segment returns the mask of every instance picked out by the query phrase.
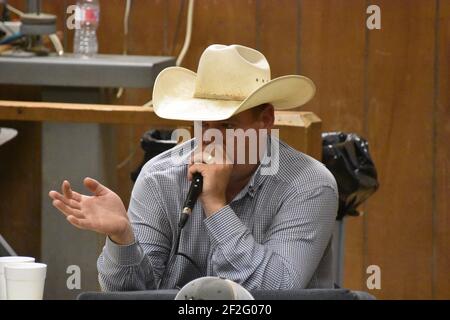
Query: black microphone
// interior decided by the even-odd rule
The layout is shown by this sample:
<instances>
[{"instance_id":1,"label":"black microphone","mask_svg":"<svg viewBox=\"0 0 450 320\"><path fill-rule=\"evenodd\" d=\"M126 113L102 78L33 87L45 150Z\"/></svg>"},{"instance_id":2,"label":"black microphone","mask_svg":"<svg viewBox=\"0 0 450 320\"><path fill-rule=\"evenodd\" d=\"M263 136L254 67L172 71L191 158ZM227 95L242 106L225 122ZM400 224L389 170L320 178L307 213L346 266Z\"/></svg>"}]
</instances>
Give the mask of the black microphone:
<instances>
[{"instance_id":1,"label":"black microphone","mask_svg":"<svg viewBox=\"0 0 450 320\"><path fill-rule=\"evenodd\" d=\"M179 223L179 228L182 229L186 223L200 194L202 192L203 180L203 176L199 172L193 173L193 178L184 204Z\"/></svg>"}]
</instances>

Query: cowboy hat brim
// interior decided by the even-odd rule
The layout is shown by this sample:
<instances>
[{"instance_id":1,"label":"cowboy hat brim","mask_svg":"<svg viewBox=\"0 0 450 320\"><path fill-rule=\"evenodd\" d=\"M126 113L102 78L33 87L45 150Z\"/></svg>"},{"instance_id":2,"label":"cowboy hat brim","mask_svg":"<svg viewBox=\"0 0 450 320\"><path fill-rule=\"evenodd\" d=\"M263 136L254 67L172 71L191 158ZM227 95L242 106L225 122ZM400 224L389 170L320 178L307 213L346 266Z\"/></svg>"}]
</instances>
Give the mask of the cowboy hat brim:
<instances>
[{"instance_id":1,"label":"cowboy hat brim","mask_svg":"<svg viewBox=\"0 0 450 320\"><path fill-rule=\"evenodd\" d=\"M269 103L273 105L276 110L280 110L294 108L301 106L311 100L315 93L315 85L309 78L297 75L289 75L280 77L269 81L252 92L248 97L243 100L230 100L195 98L194 96L196 79L196 73L188 69L180 67L169 67L160 72L155 82L153 93L153 107L156 114L161 118L178 120L195 121L216 121L228 119L234 115L264 103Z\"/></svg>"}]
</instances>

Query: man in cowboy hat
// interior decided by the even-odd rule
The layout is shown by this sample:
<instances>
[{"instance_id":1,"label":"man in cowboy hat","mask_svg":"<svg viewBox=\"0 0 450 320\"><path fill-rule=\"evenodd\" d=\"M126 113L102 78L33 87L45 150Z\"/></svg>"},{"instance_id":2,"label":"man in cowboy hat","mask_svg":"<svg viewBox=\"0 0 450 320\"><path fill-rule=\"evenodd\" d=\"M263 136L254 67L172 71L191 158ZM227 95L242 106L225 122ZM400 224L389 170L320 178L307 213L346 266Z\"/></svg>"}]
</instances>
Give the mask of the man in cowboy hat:
<instances>
[{"instance_id":1,"label":"man in cowboy hat","mask_svg":"<svg viewBox=\"0 0 450 320\"><path fill-rule=\"evenodd\" d=\"M249 289L331 288L333 284L331 265L331 237L338 205L338 197L336 183L331 173L319 162L269 135L264 141L265 155L263 159L278 162L275 170L264 171L263 160L253 163L237 163L233 161L209 161L212 159L229 159L230 153L224 150L223 157L215 152L199 159L189 153L174 163L173 155L190 145L202 150L211 145L199 146L205 136L181 144L149 161L143 168L133 190L128 213L119 197L113 192L93 179L86 178L84 184L94 195L86 196L71 190L68 180L63 182L62 193L50 191L54 206L67 216L67 220L76 227L107 234L106 244L98 260L99 281L104 290L136 290L180 287L192 280L204 276L217 276L232 280ZM196 73L181 67L174 67L163 70L156 79L153 94L154 112L162 118L202 121L202 128L223 134L227 129L260 130L272 129L274 122L274 111L302 106L314 96L315 88L311 80L303 76L289 75L271 80L269 64L261 52L239 45L211 45L202 53ZM179 218L193 175L197 171L203 176L203 190L183 230L178 229ZM232 150L247 154L251 151L247 145L243 150Z\"/></svg>"}]
</instances>

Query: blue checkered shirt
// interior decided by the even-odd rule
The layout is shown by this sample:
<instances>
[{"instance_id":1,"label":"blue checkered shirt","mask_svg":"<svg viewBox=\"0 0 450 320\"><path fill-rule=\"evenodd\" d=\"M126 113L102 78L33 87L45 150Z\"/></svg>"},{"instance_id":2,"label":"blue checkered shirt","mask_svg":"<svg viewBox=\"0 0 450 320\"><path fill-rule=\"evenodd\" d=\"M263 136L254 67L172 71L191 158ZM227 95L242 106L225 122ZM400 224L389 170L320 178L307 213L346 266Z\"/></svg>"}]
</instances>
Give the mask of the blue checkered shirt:
<instances>
[{"instance_id":1,"label":"blue checkered shirt","mask_svg":"<svg viewBox=\"0 0 450 320\"><path fill-rule=\"evenodd\" d=\"M173 288L180 287L192 280L204 276L219 276L235 281L249 290L266 289L333 288L331 239L338 206L338 194L335 179L323 164L309 156L297 151L279 140L279 156L277 170L270 174L262 174L262 163L245 186L230 203L209 217L205 216L201 204L197 202L187 223L182 231L179 251L192 259L197 267L184 257L174 254L174 244L178 234L177 225L190 182L187 178L187 161L172 162L172 155L193 141L191 140L155 157L145 164L133 188L128 213L135 236L135 243L124 246L116 244L108 238L97 263L101 288L105 291L125 291Z\"/></svg>"}]
</instances>

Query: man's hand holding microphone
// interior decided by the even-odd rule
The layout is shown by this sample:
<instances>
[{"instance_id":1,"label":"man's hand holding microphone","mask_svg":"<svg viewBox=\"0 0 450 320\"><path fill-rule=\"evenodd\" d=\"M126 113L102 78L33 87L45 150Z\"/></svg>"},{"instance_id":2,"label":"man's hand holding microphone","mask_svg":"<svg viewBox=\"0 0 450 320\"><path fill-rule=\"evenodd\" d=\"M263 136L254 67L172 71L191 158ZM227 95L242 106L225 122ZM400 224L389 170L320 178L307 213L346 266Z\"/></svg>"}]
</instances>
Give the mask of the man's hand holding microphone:
<instances>
[{"instance_id":1,"label":"man's hand holding microphone","mask_svg":"<svg viewBox=\"0 0 450 320\"><path fill-rule=\"evenodd\" d=\"M199 199L202 204L206 216L208 217L222 208L227 205L226 192L227 188L233 168L233 165L225 153L216 148L214 154L214 156L208 153L197 153L191 158L191 162L188 169L188 178L191 182L194 173L199 172L203 177L203 189Z\"/></svg>"}]
</instances>

